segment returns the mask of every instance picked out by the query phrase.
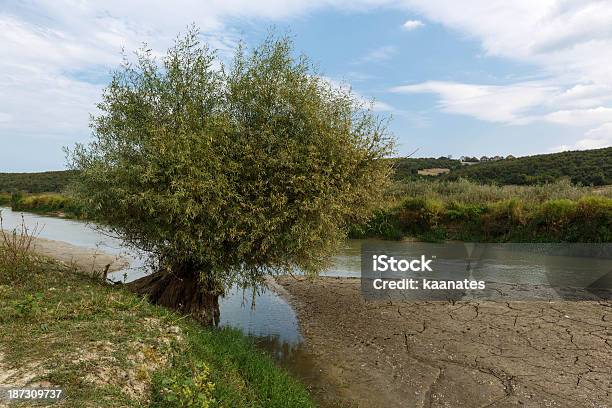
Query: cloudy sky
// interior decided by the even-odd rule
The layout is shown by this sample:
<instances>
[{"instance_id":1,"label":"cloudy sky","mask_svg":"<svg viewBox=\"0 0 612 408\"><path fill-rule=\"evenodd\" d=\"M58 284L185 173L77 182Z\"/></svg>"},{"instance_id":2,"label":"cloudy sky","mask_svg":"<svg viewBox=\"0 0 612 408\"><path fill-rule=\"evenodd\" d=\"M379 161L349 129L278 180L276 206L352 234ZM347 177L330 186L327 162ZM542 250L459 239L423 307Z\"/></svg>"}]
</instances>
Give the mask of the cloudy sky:
<instances>
[{"instance_id":1,"label":"cloudy sky","mask_svg":"<svg viewBox=\"0 0 612 408\"><path fill-rule=\"evenodd\" d=\"M382 115L393 115L392 129L398 139L400 156L419 148L417 156L523 154L612 146L612 0L397 0L283 0L97 1L77 0L15 1L0 0L0 171L25 171L61 169L65 163L62 147L90 138L88 121L111 69L119 63L121 49L135 50L144 40L161 53L186 26L193 22L201 28L203 38L227 56L240 39L251 45L261 40L271 26L294 37L298 50L310 56L324 75L334 81L348 83L360 96L376 99L375 109Z\"/></svg>"}]
</instances>

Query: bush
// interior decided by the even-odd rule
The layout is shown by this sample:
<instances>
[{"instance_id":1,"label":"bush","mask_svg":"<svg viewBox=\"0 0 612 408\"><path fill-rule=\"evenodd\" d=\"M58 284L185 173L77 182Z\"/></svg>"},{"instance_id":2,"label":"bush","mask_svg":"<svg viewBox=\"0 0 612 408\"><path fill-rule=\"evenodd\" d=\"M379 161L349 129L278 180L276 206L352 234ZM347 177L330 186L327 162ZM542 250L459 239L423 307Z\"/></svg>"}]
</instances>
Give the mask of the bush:
<instances>
[{"instance_id":1,"label":"bush","mask_svg":"<svg viewBox=\"0 0 612 408\"><path fill-rule=\"evenodd\" d=\"M443 213L444 209L443 205L439 201L423 198L409 198L402 204L398 210L398 219L400 228L405 232L420 234L431 230L437 228L439 222Z\"/></svg>"},{"instance_id":2,"label":"bush","mask_svg":"<svg viewBox=\"0 0 612 408\"><path fill-rule=\"evenodd\" d=\"M546 235L558 238L569 227L570 227L573 220L577 205L575 201L564 199L546 201L539 209L534 218L535 227L541 230L543 229Z\"/></svg>"},{"instance_id":3,"label":"bush","mask_svg":"<svg viewBox=\"0 0 612 408\"><path fill-rule=\"evenodd\" d=\"M53 193L41 194L32 194L12 193L11 206L14 211L25 211L51 213L61 213L69 217L83 217L85 213L82 208L71 199L62 195Z\"/></svg>"},{"instance_id":4,"label":"bush","mask_svg":"<svg viewBox=\"0 0 612 408\"><path fill-rule=\"evenodd\" d=\"M11 194L5 193L0 193L0 205L9 205L11 202Z\"/></svg>"},{"instance_id":5,"label":"bush","mask_svg":"<svg viewBox=\"0 0 612 408\"><path fill-rule=\"evenodd\" d=\"M177 374L162 380L163 389L162 394L167 407L194 408L207 408L212 406L217 402L213 397L214 387L214 383L210 381L210 368L205 363L199 362L188 374L181 376Z\"/></svg>"},{"instance_id":6,"label":"bush","mask_svg":"<svg viewBox=\"0 0 612 408\"><path fill-rule=\"evenodd\" d=\"M469 204L465 204L453 201L447 205L446 210L444 216L445 220L452 222L453 221L473 222L478 221L480 217L486 210L486 206L482 205Z\"/></svg>"},{"instance_id":7,"label":"bush","mask_svg":"<svg viewBox=\"0 0 612 408\"><path fill-rule=\"evenodd\" d=\"M355 239L361 239L369 237L376 237L391 240L399 240L405 235L400 228L397 215L393 211L385 210L377 210L374 214L371 220L366 224L350 225L348 233L348 237Z\"/></svg>"},{"instance_id":8,"label":"bush","mask_svg":"<svg viewBox=\"0 0 612 408\"><path fill-rule=\"evenodd\" d=\"M496 240L498 237L504 239L515 233L517 228L519 228L526 223L526 218L523 202L518 199L514 198L513 199L505 200L490 205L482 217L483 232L486 239L491 239Z\"/></svg>"},{"instance_id":9,"label":"bush","mask_svg":"<svg viewBox=\"0 0 612 408\"><path fill-rule=\"evenodd\" d=\"M612 199L594 196L581 198L577 204L572 222L575 227L574 231L574 235L568 237L571 241L598 242L612 242Z\"/></svg>"},{"instance_id":10,"label":"bush","mask_svg":"<svg viewBox=\"0 0 612 408\"><path fill-rule=\"evenodd\" d=\"M404 185L402 190L395 189L390 196L390 208L377 214L368 224L351 228L351 238L381 237L395 240L410 236L429 241L452 240L474 241L555 242L612 242L612 200L608 190L597 190L598 195L593 195L591 189L573 186L567 181L532 187L515 187L480 186L464 180L455 182L436 182L424 183L416 182Z\"/></svg>"}]
</instances>

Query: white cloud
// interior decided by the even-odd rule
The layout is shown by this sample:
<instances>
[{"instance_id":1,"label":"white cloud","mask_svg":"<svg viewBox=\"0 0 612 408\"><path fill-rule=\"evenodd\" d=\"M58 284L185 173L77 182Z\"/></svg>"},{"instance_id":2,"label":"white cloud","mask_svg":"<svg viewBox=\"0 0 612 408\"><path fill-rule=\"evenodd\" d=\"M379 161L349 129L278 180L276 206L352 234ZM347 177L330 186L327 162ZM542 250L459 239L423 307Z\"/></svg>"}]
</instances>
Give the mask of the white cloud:
<instances>
[{"instance_id":1,"label":"white cloud","mask_svg":"<svg viewBox=\"0 0 612 408\"><path fill-rule=\"evenodd\" d=\"M612 146L612 122L602 125L585 133L583 138L579 140L573 145L562 145L553 149L554 151L581 150L602 148Z\"/></svg>"},{"instance_id":2,"label":"white cloud","mask_svg":"<svg viewBox=\"0 0 612 408\"><path fill-rule=\"evenodd\" d=\"M389 104L381 101L375 100L372 107L373 111L380 112L391 112L395 111L395 108Z\"/></svg>"},{"instance_id":3,"label":"white cloud","mask_svg":"<svg viewBox=\"0 0 612 408\"><path fill-rule=\"evenodd\" d=\"M550 113L544 116L544 119L551 122L564 125L585 126L591 126L610 121L612 121L612 108L606 107L596 107L598 108L585 109L561 110Z\"/></svg>"},{"instance_id":4,"label":"white cloud","mask_svg":"<svg viewBox=\"0 0 612 408\"><path fill-rule=\"evenodd\" d=\"M576 145L578 149L588 149L601 148L605 147L612 146L612 122L610 123L606 123L597 128L593 129L589 131L585 134L585 138L578 141Z\"/></svg>"},{"instance_id":5,"label":"white cloud","mask_svg":"<svg viewBox=\"0 0 612 408\"><path fill-rule=\"evenodd\" d=\"M441 81L428 81L423 83L394 87L389 90L396 93L433 93L439 97L438 108L447 113L470 116L484 121L517 125L522 125L539 121L561 125L580 127L593 127L612 121L612 107L599 106L591 107L610 99L610 94L599 94L600 88L579 86L565 90L555 86L548 82L524 82L500 86L457 83Z\"/></svg>"},{"instance_id":6,"label":"white cloud","mask_svg":"<svg viewBox=\"0 0 612 408\"><path fill-rule=\"evenodd\" d=\"M331 87L350 91L360 104L361 103L365 107L369 107L375 112L395 112L398 110L391 105L382 101L377 100L373 98L369 98L354 90L349 83L343 80L337 80L333 78L327 76L319 75L319 78L325 82Z\"/></svg>"},{"instance_id":7,"label":"white cloud","mask_svg":"<svg viewBox=\"0 0 612 408\"><path fill-rule=\"evenodd\" d=\"M402 26L403 29L407 31L411 31L421 27L425 25L424 24L423 22L419 20L407 20Z\"/></svg>"},{"instance_id":8,"label":"white cloud","mask_svg":"<svg viewBox=\"0 0 612 408\"><path fill-rule=\"evenodd\" d=\"M357 60L356 63L358 64L376 62L381 62L386 61L392 58L397 52L397 47L390 45L385 45L370 51L365 55Z\"/></svg>"},{"instance_id":9,"label":"white cloud","mask_svg":"<svg viewBox=\"0 0 612 408\"><path fill-rule=\"evenodd\" d=\"M436 93L439 97L439 108L445 112L471 116L485 121L507 123L512 123L524 120L524 112L545 102L555 90L543 83L532 82L526 82L508 86L478 85L439 81L429 81L420 84L399 86L391 89L392 92L401 93Z\"/></svg>"}]
</instances>

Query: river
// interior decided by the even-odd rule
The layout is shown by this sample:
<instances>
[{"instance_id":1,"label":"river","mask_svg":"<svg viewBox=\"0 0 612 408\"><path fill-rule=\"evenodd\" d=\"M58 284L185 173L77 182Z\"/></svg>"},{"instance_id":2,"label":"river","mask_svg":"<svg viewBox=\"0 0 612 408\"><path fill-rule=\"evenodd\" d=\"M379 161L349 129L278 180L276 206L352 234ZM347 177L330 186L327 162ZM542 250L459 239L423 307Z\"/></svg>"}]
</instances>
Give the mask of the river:
<instances>
[{"instance_id":1,"label":"river","mask_svg":"<svg viewBox=\"0 0 612 408\"><path fill-rule=\"evenodd\" d=\"M256 307L251 307L252 291L235 288L220 300L220 325L234 327L249 335L262 339L260 343L277 356L287 357L287 350L296 348L302 341L297 317L293 309L282 297L270 290L257 294L255 303ZM131 262L129 267L113 274L111 279L131 281L146 274L145 257L136 251L125 248L120 240L106 235L86 222L12 211L10 208L1 208L4 229L12 229L20 226L23 220L30 229L37 225L39 229L38 237L67 242L71 244L125 257ZM527 282L531 285L542 285L548 282L551 269L551 259L554 259L554 275L557 280L561 277L565 283L576 277L576 271L611 271L612 267L610 259L590 260L582 256L558 256L552 257L536 253L509 251L503 248L495 250L485 266L489 274L495 275L498 281L505 281L512 284ZM372 245L391 245L390 250L396 245L374 240L348 240L333 259L333 267L321 274L326 276L361 277L361 250ZM414 249L420 251L417 245Z\"/></svg>"}]
</instances>

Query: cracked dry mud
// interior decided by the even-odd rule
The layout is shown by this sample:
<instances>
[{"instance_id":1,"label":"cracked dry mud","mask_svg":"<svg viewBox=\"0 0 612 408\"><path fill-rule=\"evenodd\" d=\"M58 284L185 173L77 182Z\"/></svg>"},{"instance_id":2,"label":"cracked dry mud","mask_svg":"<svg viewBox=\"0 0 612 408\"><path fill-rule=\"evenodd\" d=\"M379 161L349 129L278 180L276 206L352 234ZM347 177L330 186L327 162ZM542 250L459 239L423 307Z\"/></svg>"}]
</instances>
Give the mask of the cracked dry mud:
<instances>
[{"instance_id":1,"label":"cracked dry mud","mask_svg":"<svg viewBox=\"0 0 612 408\"><path fill-rule=\"evenodd\" d=\"M287 278L278 279L299 316L307 354L312 356L315 375L310 377L314 395L325 406L395 407L612 407L612 301L592 302L539 302L463 301L459 302L395 301L365 301L361 295L359 279L322 277L314 280Z\"/></svg>"}]
</instances>

